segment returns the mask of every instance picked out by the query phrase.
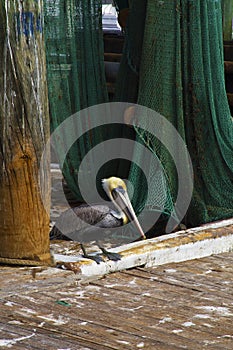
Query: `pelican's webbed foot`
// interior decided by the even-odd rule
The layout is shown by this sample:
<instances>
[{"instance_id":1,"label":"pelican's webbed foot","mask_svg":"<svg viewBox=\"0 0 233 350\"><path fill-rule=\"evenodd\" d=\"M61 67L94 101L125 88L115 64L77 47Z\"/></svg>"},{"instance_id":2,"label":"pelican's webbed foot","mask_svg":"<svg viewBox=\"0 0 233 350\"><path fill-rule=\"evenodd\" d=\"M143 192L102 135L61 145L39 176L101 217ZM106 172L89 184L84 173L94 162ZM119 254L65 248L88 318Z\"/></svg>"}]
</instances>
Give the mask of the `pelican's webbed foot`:
<instances>
[{"instance_id":1,"label":"pelican's webbed foot","mask_svg":"<svg viewBox=\"0 0 233 350\"><path fill-rule=\"evenodd\" d=\"M114 261L118 261L121 260L121 255L117 253L107 251L106 249L100 246L99 247L101 250L104 256L105 256L110 260Z\"/></svg>"},{"instance_id":2,"label":"pelican's webbed foot","mask_svg":"<svg viewBox=\"0 0 233 350\"><path fill-rule=\"evenodd\" d=\"M81 243L81 248L83 252L83 255L81 255L85 258L93 260L98 264L101 264L99 263L104 261L100 255L91 255L87 254L87 253L83 245Z\"/></svg>"}]
</instances>

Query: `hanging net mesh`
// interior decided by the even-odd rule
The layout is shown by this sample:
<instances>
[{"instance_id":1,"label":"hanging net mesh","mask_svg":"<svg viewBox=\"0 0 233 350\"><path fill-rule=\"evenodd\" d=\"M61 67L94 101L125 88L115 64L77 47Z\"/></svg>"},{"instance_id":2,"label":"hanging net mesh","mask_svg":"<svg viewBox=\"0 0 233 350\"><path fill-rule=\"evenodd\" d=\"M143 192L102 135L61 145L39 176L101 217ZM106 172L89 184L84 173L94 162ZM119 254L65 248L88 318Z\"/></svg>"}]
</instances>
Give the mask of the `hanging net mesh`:
<instances>
[{"instance_id":1,"label":"hanging net mesh","mask_svg":"<svg viewBox=\"0 0 233 350\"><path fill-rule=\"evenodd\" d=\"M44 3L44 12L46 47L47 69L48 88L51 122L51 133L67 118L84 108L108 101L104 67L103 35L102 30L102 5L100 0L46 0ZM62 169L64 177L70 188L79 201L81 199L77 184L77 174L81 160L89 149L102 138L102 129L91 134L87 134L80 138L71 148L66 158ZM58 159L63 152L63 142L67 141L77 127L81 131L83 127L81 119L67 128L62 136L62 142L55 145Z\"/></svg>"},{"instance_id":2,"label":"hanging net mesh","mask_svg":"<svg viewBox=\"0 0 233 350\"><path fill-rule=\"evenodd\" d=\"M145 1L133 0L126 33L124 50L117 82L116 101L132 102L148 107L164 116L176 129L186 144L191 158L194 171L194 190L190 206L184 220L187 226L192 226L233 216L233 127L224 85L224 78L221 0L179 0L169 1L151 0ZM70 115L83 108L108 101L104 73L103 50L103 37L101 27L101 0L46 0L45 5L45 21L49 95L52 131ZM140 189L134 193L133 204L138 214L146 204L149 213L160 211L162 225L171 215L176 216L173 211L176 202L178 189L178 178L176 165L166 147L153 134L143 131L143 122L140 128L135 125L134 131L112 128L107 130L100 128L91 134L86 134L72 146L63 167L63 173L72 191L80 199L80 195L75 177L83 156L96 144L107 138L128 136L148 148L154 156L162 164L163 176L159 176L158 170L151 161L148 181L133 160L143 164L145 155L139 148L135 149L130 167L121 161L115 166L114 175L121 175L121 168L127 169L127 174L134 187ZM145 129L158 127L156 118L146 116L144 120ZM186 159L182 159L184 170L187 164ZM75 130L67 130L67 137ZM109 165L113 172L113 162ZM83 127L80 120L79 129Z\"/></svg>"},{"instance_id":3,"label":"hanging net mesh","mask_svg":"<svg viewBox=\"0 0 233 350\"><path fill-rule=\"evenodd\" d=\"M119 76L119 81L128 75L135 77L138 73L139 90L136 102L149 107L165 116L175 127L186 143L191 157L194 170L194 190L191 204L185 218L185 223L191 226L233 216L233 127L226 94L224 80L224 72L221 1L205 0L190 1L186 0L168 1L147 0L147 5L138 0L133 2L124 55ZM150 143L154 152L161 160L168 180L168 190L174 203L176 198L177 186L176 172L172 161L164 148L156 139L151 139ZM147 6L145 26L141 25L141 34L143 38L142 50L138 49L135 57L135 51L131 50L129 41L134 39L132 32L139 32L138 22L134 12L141 8L143 12ZM130 175L135 183L140 183L140 175L132 165ZM129 85L125 96L122 91L117 91L116 100L127 100L130 89ZM136 73L132 66L134 57L141 58ZM146 145L148 136L137 130L137 139L143 139ZM137 202L139 206L143 198L143 187L138 195ZM156 199L159 188L154 186L152 198ZM156 120L146 120L156 126ZM126 81L117 84L125 87Z\"/></svg>"}]
</instances>

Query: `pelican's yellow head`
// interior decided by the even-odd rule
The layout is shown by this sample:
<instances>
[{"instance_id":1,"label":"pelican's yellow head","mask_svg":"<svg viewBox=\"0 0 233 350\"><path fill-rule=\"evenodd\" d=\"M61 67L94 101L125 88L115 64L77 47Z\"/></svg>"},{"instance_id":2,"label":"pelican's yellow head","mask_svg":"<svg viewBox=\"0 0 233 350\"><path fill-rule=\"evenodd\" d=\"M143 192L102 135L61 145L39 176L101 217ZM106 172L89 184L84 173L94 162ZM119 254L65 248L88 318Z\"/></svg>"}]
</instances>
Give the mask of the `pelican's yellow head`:
<instances>
[{"instance_id":1,"label":"pelican's yellow head","mask_svg":"<svg viewBox=\"0 0 233 350\"><path fill-rule=\"evenodd\" d=\"M123 224L127 224L129 222L127 221L132 221L135 225L144 239L146 238L144 233L139 223L128 196L127 192L127 188L125 183L122 179L115 177L110 177L110 178L102 180L102 185L104 190L117 209L118 209L120 216L123 220Z\"/></svg>"},{"instance_id":2,"label":"pelican's yellow head","mask_svg":"<svg viewBox=\"0 0 233 350\"><path fill-rule=\"evenodd\" d=\"M110 178L102 180L102 184L103 188L108 196L111 200L113 199L112 196L112 191L118 188L122 188L125 191L127 191L127 188L125 182L121 179L117 177L110 177Z\"/></svg>"}]
</instances>

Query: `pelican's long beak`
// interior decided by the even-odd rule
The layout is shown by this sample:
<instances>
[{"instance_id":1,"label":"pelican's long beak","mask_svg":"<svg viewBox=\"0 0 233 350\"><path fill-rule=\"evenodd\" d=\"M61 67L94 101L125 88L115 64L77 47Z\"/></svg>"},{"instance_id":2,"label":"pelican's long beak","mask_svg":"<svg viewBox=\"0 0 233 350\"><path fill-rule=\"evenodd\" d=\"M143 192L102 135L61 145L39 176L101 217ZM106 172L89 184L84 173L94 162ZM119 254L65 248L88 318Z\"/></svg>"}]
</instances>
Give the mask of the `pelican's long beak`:
<instances>
[{"instance_id":1,"label":"pelican's long beak","mask_svg":"<svg viewBox=\"0 0 233 350\"><path fill-rule=\"evenodd\" d=\"M116 204L120 209L126 216L129 221L134 223L135 226L140 233L143 239L146 239L146 237L138 220L131 203L128 195L126 191L121 187L116 187L118 188L114 188L111 193L114 201L115 201Z\"/></svg>"}]
</instances>

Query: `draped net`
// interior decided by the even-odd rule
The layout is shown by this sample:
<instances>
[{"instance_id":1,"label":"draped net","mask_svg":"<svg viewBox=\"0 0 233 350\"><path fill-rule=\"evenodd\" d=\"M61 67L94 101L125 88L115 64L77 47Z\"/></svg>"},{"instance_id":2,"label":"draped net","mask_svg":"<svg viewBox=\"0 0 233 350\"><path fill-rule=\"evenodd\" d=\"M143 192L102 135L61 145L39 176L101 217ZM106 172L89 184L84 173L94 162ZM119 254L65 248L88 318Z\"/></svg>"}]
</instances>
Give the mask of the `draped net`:
<instances>
[{"instance_id":1,"label":"draped net","mask_svg":"<svg viewBox=\"0 0 233 350\"><path fill-rule=\"evenodd\" d=\"M190 206L183 221L190 226L233 216L233 127L224 84L224 64L223 53L221 0L175 0L171 1L153 0L133 0L126 35L126 41L117 84L116 101L134 102L153 109L168 119L177 130L186 144L191 157L194 171L194 190ZM85 107L107 101L107 95L103 59L103 40L101 26L101 2L96 0L79 1L75 0L46 0L45 5L45 20L47 52L48 78L52 130L63 120L71 114ZM151 162L150 177L150 199L147 203L148 211L159 210L161 197L163 203L161 211L162 221L171 215L176 199L178 189L177 172L172 158L164 146L154 137L135 126L134 135L137 141L147 146L149 141L151 151L160 161L163 167L166 181L153 181L156 170ZM95 144L104 139L102 131L94 132L94 138L87 135L72 147L63 168L64 175L74 193L79 196L78 190L74 175L84 154ZM133 204L138 214L144 206L148 185L141 171L132 161L129 172L129 179L139 191L134 192ZM143 154L138 151L132 157L143 163ZM146 122L156 128L156 120L146 118ZM110 130L108 137L115 132Z\"/></svg>"},{"instance_id":2,"label":"draped net","mask_svg":"<svg viewBox=\"0 0 233 350\"><path fill-rule=\"evenodd\" d=\"M124 87L124 91L118 89L116 99L127 101L135 98L135 92L126 83L130 80L129 76L139 82L139 90L135 102L151 108L164 116L175 126L187 145L191 157L194 170L194 190L192 200L184 222L190 226L233 216L233 125L225 90L222 30L221 0L181 0L171 1L149 0L145 2L134 0L129 21L129 29L126 36L127 41L120 71L118 85ZM150 137L150 143L156 156L160 158L166 173L168 180L166 188L174 203L176 198L177 188L176 170L172 161L163 146L159 144L157 140ZM137 184L141 183L141 175L133 165L129 177ZM144 190L141 184L141 191L137 192L135 204L140 212L144 196ZM152 183L151 191L155 191L150 197L156 202L160 188ZM141 20L141 29L135 13L142 13L146 10L145 26ZM137 130L137 139L147 142L149 136ZM143 39L137 40L137 50L129 44L135 41L135 34L138 38L140 32ZM173 209L168 202L167 213ZM150 120L149 123L156 125L156 121ZM133 95L128 96L131 90Z\"/></svg>"},{"instance_id":3,"label":"draped net","mask_svg":"<svg viewBox=\"0 0 233 350\"><path fill-rule=\"evenodd\" d=\"M47 71L49 101L51 121L51 133L67 118L84 108L108 101L104 69L104 58L102 24L102 4L100 0L46 0L44 3L44 14L46 45ZM78 200L82 200L77 183L77 175L80 163L85 154L91 149L93 145L103 138L101 129L91 134L86 134L73 144L67 156L62 169L64 177L70 188ZM82 131L83 125L83 120L78 120L74 125L70 124L63 134L61 143L56 143L56 153L59 158L63 151L63 142L68 142L71 133L75 132L75 127Z\"/></svg>"}]
</instances>

